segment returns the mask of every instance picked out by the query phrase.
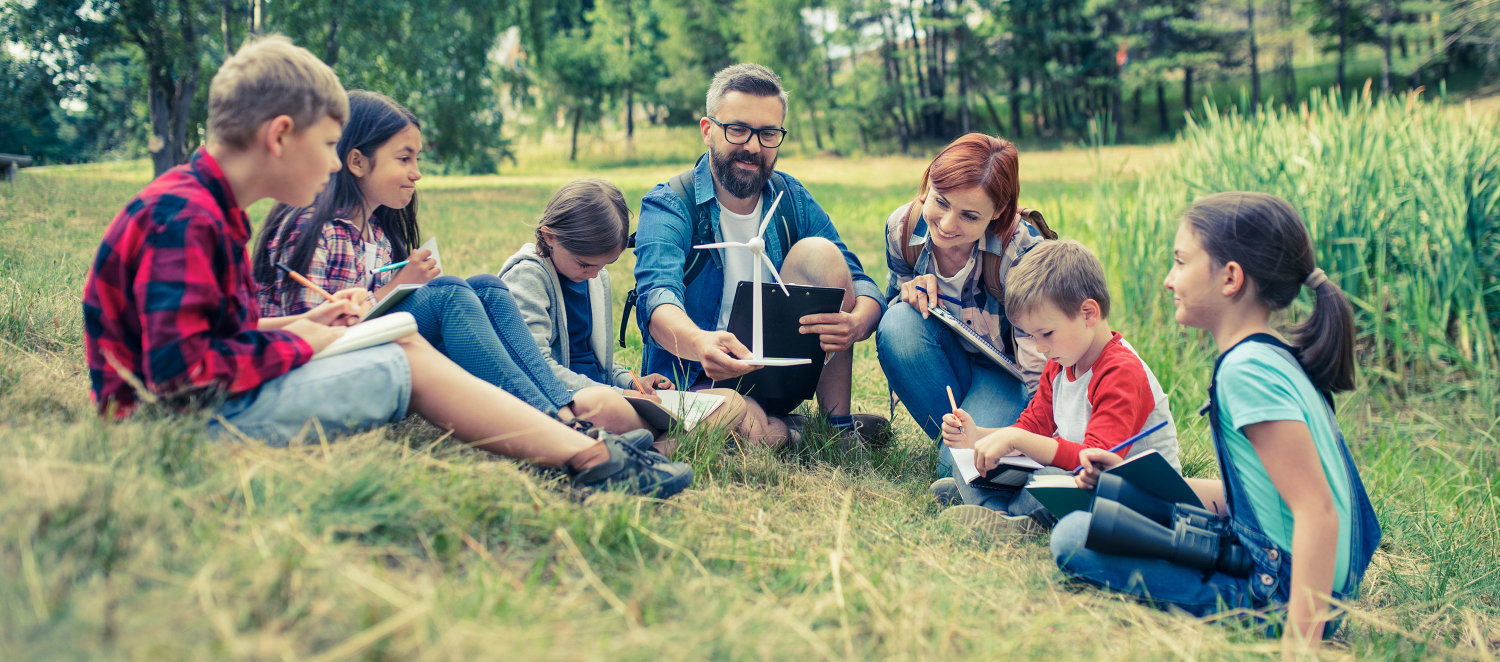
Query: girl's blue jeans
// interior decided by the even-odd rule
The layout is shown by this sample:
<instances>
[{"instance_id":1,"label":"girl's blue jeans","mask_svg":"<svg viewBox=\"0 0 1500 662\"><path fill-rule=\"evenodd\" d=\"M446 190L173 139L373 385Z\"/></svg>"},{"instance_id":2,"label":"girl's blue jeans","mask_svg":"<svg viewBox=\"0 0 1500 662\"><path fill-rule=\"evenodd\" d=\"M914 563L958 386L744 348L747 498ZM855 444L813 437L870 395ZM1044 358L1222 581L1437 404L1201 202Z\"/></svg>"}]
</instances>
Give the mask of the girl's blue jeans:
<instances>
[{"instance_id":1,"label":"girl's blue jeans","mask_svg":"<svg viewBox=\"0 0 1500 662\"><path fill-rule=\"evenodd\" d=\"M440 276L414 292L395 309L411 313L415 317L420 334L437 349L471 374L513 395L539 410L551 415L574 399L572 394L559 382L543 359L507 287L496 275L480 274L466 280L451 276Z\"/></svg>"},{"instance_id":2,"label":"girl's blue jeans","mask_svg":"<svg viewBox=\"0 0 1500 662\"><path fill-rule=\"evenodd\" d=\"M1022 382L981 356L966 351L960 338L935 318L924 319L911 305L898 301L890 306L880 321L876 341L878 357L891 388L925 433L936 442L939 450L938 477L952 474L952 456L940 441L942 416L951 411L945 387L951 386L957 403L983 427L1004 427L1014 424L1031 398ZM969 487L959 480L961 492ZM975 503L965 494L965 503Z\"/></svg>"},{"instance_id":3,"label":"girl's blue jeans","mask_svg":"<svg viewBox=\"0 0 1500 662\"><path fill-rule=\"evenodd\" d=\"M1234 608L1257 608L1266 606L1266 600L1251 589L1251 581L1261 581L1263 576L1257 573L1248 578L1236 578L1217 572L1207 575L1199 570L1178 565L1166 560L1107 554L1087 549L1085 545L1092 514L1078 510L1062 518L1051 533L1051 551L1058 565L1073 578L1093 585L1124 593L1141 600L1164 606L1174 606L1199 617Z\"/></svg>"}]
</instances>

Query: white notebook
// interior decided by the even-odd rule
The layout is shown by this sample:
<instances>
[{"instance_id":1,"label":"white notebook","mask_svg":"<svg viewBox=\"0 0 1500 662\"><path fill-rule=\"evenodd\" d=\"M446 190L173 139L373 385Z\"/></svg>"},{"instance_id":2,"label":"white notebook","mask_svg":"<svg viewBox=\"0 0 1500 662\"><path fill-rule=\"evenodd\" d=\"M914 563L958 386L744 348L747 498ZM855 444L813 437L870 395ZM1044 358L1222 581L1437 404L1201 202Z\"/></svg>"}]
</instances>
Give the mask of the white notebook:
<instances>
[{"instance_id":1,"label":"white notebook","mask_svg":"<svg viewBox=\"0 0 1500 662\"><path fill-rule=\"evenodd\" d=\"M409 334L417 332L417 325L413 316L409 313L401 311L391 313L362 322L349 328L344 335L313 355L312 360L325 358L393 341Z\"/></svg>"},{"instance_id":2,"label":"white notebook","mask_svg":"<svg viewBox=\"0 0 1500 662\"><path fill-rule=\"evenodd\" d=\"M988 479L981 474L975 465L975 451L971 449L950 449L954 465L958 469L963 480L970 484L990 484L987 486L1020 486L1025 484L1031 473L1044 466L1024 455L1010 455L1002 458L998 467L990 472Z\"/></svg>"}]
</instances>

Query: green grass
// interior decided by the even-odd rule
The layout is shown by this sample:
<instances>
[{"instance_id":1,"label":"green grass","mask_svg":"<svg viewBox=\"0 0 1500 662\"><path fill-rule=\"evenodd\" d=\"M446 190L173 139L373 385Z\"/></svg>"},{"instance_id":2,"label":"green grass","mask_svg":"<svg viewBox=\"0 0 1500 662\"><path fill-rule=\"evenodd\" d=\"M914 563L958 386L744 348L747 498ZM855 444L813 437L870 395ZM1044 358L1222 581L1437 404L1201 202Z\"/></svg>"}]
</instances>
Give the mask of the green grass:
<instances>
[{"instance_id":1,"label":"green grass","mask_svg":"<svg viewBox=\"0 0 1500 662\"><path fill-rule=\"evenodd\" d=\"M1065 583L1048 556L1045 536L983 540L941 520L926 494L932 450L903 411L893 447L874 452L820 448L785 457L762 451L724 453L721 438L691 439L684 452L698 473L693 489L666 503L605 495L577 504L547 475L456 447L422 422L282 451L241 444L204 444L196 416L143 416L123 424L100 423L87 405L79 298L87 268L107 219L149 178L149 166L137 163L26 170L0 189L0 621L0 659L550 659L1047 657L1068 659L1259 658L1278 649L1249 630L1157 611ZM1464 366L1446 366L1397 384L1365 372L1361 391L1339 399L1339 414L1387 533L1345 635L1329 649L1334 657L1492 659L1500 645L1496 409ZM1214 474L1206 423L1191 414L1202 400L1212 359L1205 337L1174 325L1160 294L1175 213L1185 201L1185 176L1205 166L1195 151L1214 149L1209 137L1179 146L1024 153L1022 204L1041 209L1064 235L1080 238L1101 252L1119 297L1114 322L1146 357L1172 396L1189 475ZM603 172L634 199L690 162L692 142L680 141L677 162L569 170L551 156L527 160L505 177L430 177L422 182L424 229L440 237L451 273L493 271L523 241L550 192L570 178ZM912 195L924 163L914 158L820 159L793 153L781 165L809 185L878 282L885 280L880 229L888 211ZM856 351L857 408L884 413L886 387L869 342ZM614 266L617 299L629 286L632 257ZM633 329L623 361L637 361L640 339ZM1400 290L1403 306L1422 307L1413 290Z\"/></svg>"}]
</instances>

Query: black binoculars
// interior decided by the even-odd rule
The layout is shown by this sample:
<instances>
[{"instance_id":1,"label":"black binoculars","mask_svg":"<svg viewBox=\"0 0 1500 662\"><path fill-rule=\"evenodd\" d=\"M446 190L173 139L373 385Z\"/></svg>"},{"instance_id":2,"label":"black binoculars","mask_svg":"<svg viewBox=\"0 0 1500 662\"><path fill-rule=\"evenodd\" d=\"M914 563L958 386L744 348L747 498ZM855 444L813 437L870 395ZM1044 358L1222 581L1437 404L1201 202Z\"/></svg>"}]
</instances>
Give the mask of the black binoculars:
<instances>
[{"instance_id":1,"label":"black binoculars","mask_svg":"<svg viewBox=\"0 0 1500 662\"><path fill-rule=\"evenodd\" d=\"M1252 561L1247 550L1239 543L1227 520L1208 511L1185 503L1173 503L1159 498L1125 481L1120 476L1105 473L1100 476L1093 502L1091 520L1084 547L1101 553L1148 558L1158 558L1208 573L1217 571L1233 577L1249 577L1252 571Z\"/></svg>"}]
</instances>

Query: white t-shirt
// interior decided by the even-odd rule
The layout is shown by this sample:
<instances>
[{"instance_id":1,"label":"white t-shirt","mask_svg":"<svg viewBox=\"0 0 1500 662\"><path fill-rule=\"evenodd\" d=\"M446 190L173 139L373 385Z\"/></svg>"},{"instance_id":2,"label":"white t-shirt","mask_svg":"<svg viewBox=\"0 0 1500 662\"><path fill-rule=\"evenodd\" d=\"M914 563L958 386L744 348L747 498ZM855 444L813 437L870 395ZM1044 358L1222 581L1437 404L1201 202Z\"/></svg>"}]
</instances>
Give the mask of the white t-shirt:
<instances>
[{"instance_id":1,"label":"white t-shirt","mask_svg":"<svg viewBox=\"0 0 1500 662\"><path fill-rule=\"evenodd\" d=\"M761 269L763 282L773 282L770 273L762 263L758 264L753 253L746 248L723 248L722 253L724 264L724 277L723 294L715 330L726 330L739 281L753 281L754 275L753 268ZM763 195L749 215L736 214L720 206L720 226L724 241L744 243L755 236L760 224L764 199Z\"/></svg>"},{"instance_id":2,"label":"white t-shirt","mask_svg":"<svg viewBox=\"0 0 1500 662\"><path fill-rule=\"evenodd\" d=\"M952 277L944 277L936 267L936 257L931 258L934 266L933 274L938 282L940 294L961 300L962 288L969 278L976 263L975 257L971 255L965 265L961 268ZM962 306L955 304L950 301L940 299L939 303L950 312L956 315L962 316Z\"/></svg>"},{"instance_id":3,"label":"white t-shirt","mask_svg":"<svg viewBox=\"0 0 1500 662\"><path fill-rule=\"evenodd\" d=\"M380 265L376 264L378 250L379 246L375 242L364 241L363 266L364 273L370 284L373 285L375 275L375 271Z\"/></svg>"}]
</instances>

